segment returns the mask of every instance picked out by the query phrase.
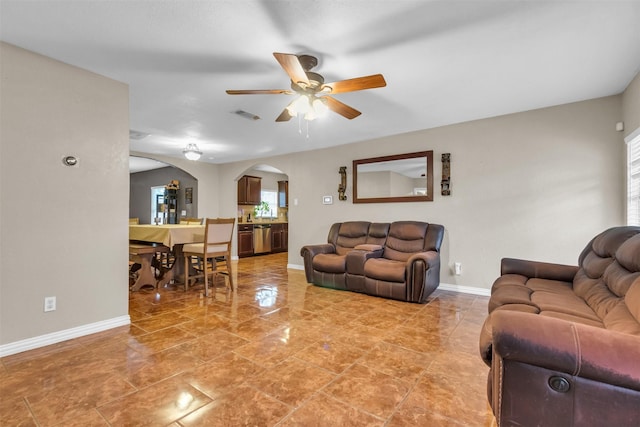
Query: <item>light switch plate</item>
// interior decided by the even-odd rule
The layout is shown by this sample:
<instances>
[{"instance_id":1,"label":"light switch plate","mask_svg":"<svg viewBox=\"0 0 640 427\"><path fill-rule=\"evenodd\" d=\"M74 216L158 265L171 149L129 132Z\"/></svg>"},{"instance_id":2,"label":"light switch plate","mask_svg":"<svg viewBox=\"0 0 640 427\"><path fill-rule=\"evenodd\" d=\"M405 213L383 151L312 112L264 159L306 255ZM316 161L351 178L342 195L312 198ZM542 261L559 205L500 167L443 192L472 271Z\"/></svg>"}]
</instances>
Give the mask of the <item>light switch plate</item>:
<instances>
[{"instance_id":1,"label":"light switch plate","mask_svg":"<svg viewBox=\"0 0 640 427\"><path fill-rule=\"evenodd\" d=\"M56 298L57 297L53 296L51 297L45 297L44 302L44 312L56 311Z\"/></svg>"}]
</instances>

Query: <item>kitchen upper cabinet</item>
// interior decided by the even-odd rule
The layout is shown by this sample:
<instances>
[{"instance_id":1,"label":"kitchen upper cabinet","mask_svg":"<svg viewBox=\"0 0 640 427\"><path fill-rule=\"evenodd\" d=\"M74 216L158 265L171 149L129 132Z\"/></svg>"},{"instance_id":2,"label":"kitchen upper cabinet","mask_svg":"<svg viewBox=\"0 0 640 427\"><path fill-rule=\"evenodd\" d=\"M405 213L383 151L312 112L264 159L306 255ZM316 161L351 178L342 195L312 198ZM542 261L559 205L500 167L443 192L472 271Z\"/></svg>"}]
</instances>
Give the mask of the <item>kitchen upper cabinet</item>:
<instances>
[{"instance_id":1,"label":"kitchen upper cabinet","mask_svg":"<svg viewBox=\"0 0 640 427\"><path fill-rule=\"evenodd\" d=\"M261 200L261 178L259 177L245 175L238 180L238 204L245 205L255 205L260 204Z\"/></svg>"},{"instance_id":2,"label":"kitchen upper cabinet","mask_svg":"<svg viewBox=\"0 0 640 427\"><path fill-rule=\"evenodd\" d=\"M283 208L284 208L288 207L288 181L278 181L278 207Z\"/></svg>"}]
</instances>

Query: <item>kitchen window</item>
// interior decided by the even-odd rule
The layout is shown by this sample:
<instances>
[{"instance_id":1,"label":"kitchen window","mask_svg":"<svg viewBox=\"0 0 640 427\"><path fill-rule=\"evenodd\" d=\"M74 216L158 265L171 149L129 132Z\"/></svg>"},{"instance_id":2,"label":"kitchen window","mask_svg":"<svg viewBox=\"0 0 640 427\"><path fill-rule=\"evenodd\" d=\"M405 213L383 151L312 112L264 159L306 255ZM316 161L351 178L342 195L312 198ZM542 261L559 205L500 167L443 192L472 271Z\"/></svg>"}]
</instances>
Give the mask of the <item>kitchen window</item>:
<instances>
[{"instance_id":1,"label":"kitchen window","mask_svg":"<svg viewBox=\"0 0 640 427\"><path fill-rule=\"evenodd\" d=\"M266 201L269 205L270 211L265 213L259 212L257 213L257 217L272 218L277 216L278 198L278 194L277 190L261 190L261 201L264 202Z\"/></svg>"},{"instance_id":2,"label":"kitchen window","mask_svg":"<svg viewBox=\"0 0 640 427\"><path fill-rule=\"evenodd\" d=\"M627 142L627 225L640 225L640 135L637 135Z\"/></svg>"}]
</instances>

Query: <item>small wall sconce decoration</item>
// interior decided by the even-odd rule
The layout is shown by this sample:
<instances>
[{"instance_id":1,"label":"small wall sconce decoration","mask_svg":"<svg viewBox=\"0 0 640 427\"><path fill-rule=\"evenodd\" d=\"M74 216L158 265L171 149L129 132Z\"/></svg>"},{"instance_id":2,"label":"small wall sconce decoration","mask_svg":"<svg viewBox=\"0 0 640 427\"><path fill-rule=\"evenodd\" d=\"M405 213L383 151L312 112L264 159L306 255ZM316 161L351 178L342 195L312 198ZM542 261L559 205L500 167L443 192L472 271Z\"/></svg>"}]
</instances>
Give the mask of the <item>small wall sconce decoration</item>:
<instances>
[{"instance_id":1,"label":"small wall sconce decoration","mask_svg":"<svg viewBox=\"0 0 640 427\"><path fill-rule=\"evenodd\" d=\"M347 200L346 191L346 166L341 166L339 170L339 173L341 177L341 183L340 183L338 188L339 198L340 201L344 201Z\"/></svg>"},{"instance_id":2,"label":"small wall sconce decoration","mask_svg":"<svg viewBox=\"0 0 640 427\"><path fill-rule=\"evenodd\" d=\"M62 160L63 164L67 166L73 167L78 165L78 158L74 156L64 156Z\"/></svg>"},{"instance_id":3,"label":"small wall sconce decoration","mask_svg":"<svg viewBox=\"0 0 640 427\"><path fill-rule=\"evenodd\" d=\"M442 164L442 172L441 191L441 195L446 196L452 195L451 194L450 169L450 161L451 153L443 153L441 158Z\"/></svg>"}]
</instances>

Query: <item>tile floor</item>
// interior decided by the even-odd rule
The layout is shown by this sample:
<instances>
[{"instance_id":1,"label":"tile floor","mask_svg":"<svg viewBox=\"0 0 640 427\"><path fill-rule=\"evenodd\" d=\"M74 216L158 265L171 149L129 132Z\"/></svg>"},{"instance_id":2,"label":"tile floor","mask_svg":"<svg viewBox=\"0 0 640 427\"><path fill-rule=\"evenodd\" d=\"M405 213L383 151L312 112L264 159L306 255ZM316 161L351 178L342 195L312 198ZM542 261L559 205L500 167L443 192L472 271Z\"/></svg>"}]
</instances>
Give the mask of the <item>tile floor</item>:
<instances>
[{"instance_id":1,"label":"tile floor","mask_svg":"<svg viewBox=\"0 0 640 427\"><path fill-rule=\"evenodd\" d=\"M495 426L495 422L485 398L487 368L479 357L477 347L479 330L486 313L487 298L436 290L425 305L405 303L308 285L301 270L286 270L286 253L241 259L236 266L238 290L233 294L220 285L212 298L203 298L201 285L185 293L182 288L168 287L159 291L145 290L130 294L131 325L0 359L0 425L5 426L387 426Z\"/></svg>"}]
</instances>

